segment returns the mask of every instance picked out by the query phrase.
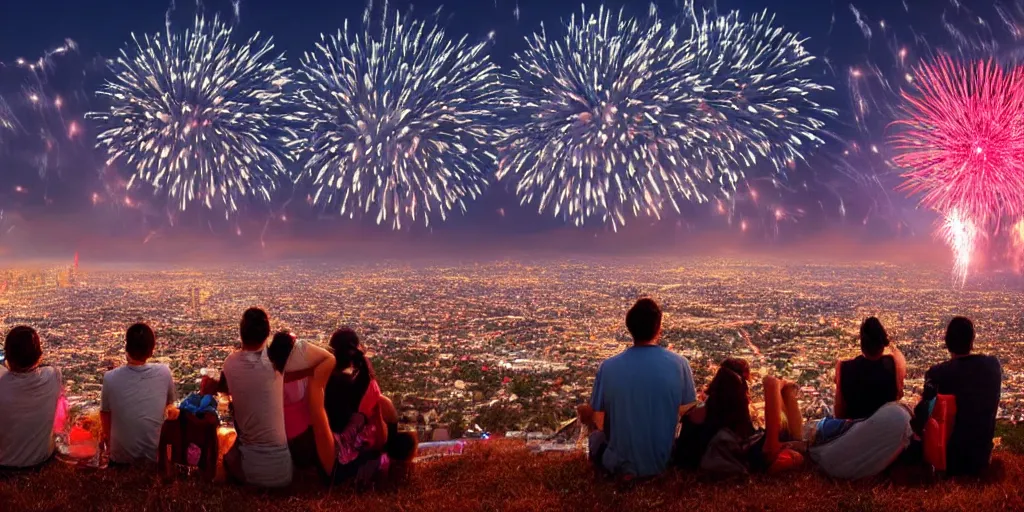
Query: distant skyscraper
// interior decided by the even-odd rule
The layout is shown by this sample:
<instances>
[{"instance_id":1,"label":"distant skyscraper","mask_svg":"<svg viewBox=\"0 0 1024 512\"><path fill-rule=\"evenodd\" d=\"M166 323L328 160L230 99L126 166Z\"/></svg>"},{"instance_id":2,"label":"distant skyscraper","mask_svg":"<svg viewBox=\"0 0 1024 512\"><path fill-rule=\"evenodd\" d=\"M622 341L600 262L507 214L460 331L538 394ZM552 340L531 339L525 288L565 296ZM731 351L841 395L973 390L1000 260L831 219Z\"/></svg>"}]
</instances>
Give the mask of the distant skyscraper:
<instances>
[{"instance_id":1,"label":"distant skyscraper","mask_svg":"<svg viewBox=\"0 0 1024 512\"><path fill-rule=\"evenodd\" d=\"M77 284L79 276L79 255L77 251L74 254L73 263L71 267L69 272L68 281L69 285L73 285Z\"/></svg>"},{"instance_id":2,"label":"distant skyscraper","mask_svg":"<svg viewBox=\"0 0 1024 512\"><path fill-rule=\"evenodd\" d=\"M202 295L201 288L197 286L189 286L189 296L190 308L197 319L200 318L201 309Z\"/></svg>"}]
</instances>

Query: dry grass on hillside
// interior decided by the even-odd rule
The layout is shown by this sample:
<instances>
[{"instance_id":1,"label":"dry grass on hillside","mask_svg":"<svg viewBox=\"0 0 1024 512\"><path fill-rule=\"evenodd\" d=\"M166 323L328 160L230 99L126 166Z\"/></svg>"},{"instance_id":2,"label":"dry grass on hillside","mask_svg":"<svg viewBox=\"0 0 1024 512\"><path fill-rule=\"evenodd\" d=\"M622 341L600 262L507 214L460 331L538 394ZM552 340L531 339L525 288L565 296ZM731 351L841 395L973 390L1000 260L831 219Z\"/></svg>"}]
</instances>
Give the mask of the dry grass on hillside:
<instances>
[{"instance_id":1,"label":"dry grass on hillside","mask_svg":"<svg viewBox=\"0 0 1024 512\"><path fill-rule=\"evenodd\" d=\"M520 444L506 441L492 441L475 446L464 455L419 465L411 482L401 490L357 493L347 488L336 488L329 493L314 482L315 475L302 475L288 492L271 493L222 484L203 484L191 479L168 484L160 483L155 475L139 471L109 470L94 472L76 471L56 462L39 473L18 475L0 481L0 510L236 510L248 512L279 510L439 511L446 510L557 511L580 510L723 510L727 511L758 510L858 511L863 510L1024 510L1024 456L1006 452L1000 453L1005 475L991 482L894 483L892 479L854 483L834 482L808 469L783 476L759 476L746 481L710 481L691 474L673 473L650 482L628 484L595 478L582 455L554 454L534 455Z\"/></svg>"}]
</instances>

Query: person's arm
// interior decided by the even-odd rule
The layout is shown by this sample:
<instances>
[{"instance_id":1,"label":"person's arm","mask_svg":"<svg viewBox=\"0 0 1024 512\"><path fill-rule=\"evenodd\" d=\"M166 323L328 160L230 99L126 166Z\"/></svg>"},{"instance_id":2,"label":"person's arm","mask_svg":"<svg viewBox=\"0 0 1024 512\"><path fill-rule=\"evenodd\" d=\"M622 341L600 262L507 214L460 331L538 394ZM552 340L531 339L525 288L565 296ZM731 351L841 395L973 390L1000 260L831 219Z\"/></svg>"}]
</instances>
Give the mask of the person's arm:
<instances>
[{"instance_id":1,"label":"person's arm","mask_svg":"<svg viewBox=\"0 0 1024 512\"><path fill-rule=\"evenodd\" d=\"M168 367L167 370L167 390L165 412L165 419L175 421L179 415L179 411L175 404L176 400L176 392L173 377Z\"/></svg>"},{"instance_id":2,"label":"person's arm","mask_svg":"<svg viewBox=\"0 0 1024 512\"><path fill-rule=\"evenodd\" d=\"M928 370L925 375L925 381L921 399L915 407L913 413L911 424L913 430L919 437L923 437L925 427L930 417L931 408L930 404L936 397L938 392L934 378L933 368Z\"/></svg>"},{"instance_id":3,"label":"person's arm","mask_svg":"<svg viewBox=\"0 0 1024 512\"><path fill-rule=\"evenodd\" d=\"M314 369L327 360L334 361L334 356L327 350L314 344L302 341L297 341L285 365L284 374Z\"/></svg>"},{"instance_id":4,"label":"person's arm","mask_svg":"<svg viewBox=\"0 0 1024 512\"><path fill-rule=\"evenodd\" d=\"M388 434L387 425L384 420L382 408L378 406L367 420L373 423L379 434L374 438L374 443L371 447L372 450L382 450L386 444Z\"/></svg>"},{"instance_id":5,"label":"person's arm","mask_svg":"<svg viewBox=\"0 0 1024 512\"><path fill-rule=\"evenodd\" d=\"M897 384L897 401L902 400L904 396L904 385L906 373L906 361L904 356L900 350L893 344L890 349L892 357L894 358Z\"/></svg>"},{"instance_id":6,"label":"person's arm","mask_svg":"<svg viewBox=\"0 0 1024 512\"><path fill-rule=\"evenodd\" d=\"M365 415L368 421L373 424L380 434L374 441L376 443L371 448L377 450L382 449L387 440L387 426L384 420L381 404L382 395L377 381L372 379L368 388L364 394L359 406L359 412Z\"/></svg>"},{"instance_id":7,"label":"person's arm","mask_svg":"<svg viewBox=\"0 0 1024 512\"><path fill-rule=\"evenodd\" d=\"M336 362L333 355L319 347L311 346L320 350L325 357L315 365L307 390L307 398L310 415L310 421L313 429L316 448L321 467L327 474L332 474L336 460L335 453L334 438L331 431L326 411L324 407L324 397L325 387L334 369Z\"/></svg>"},{"instance_id":8,"label":"person's arm","mask_svg":"<svg viewBox=\"0 0 1024 512\"><path fill-rule=\"evenodd\" d=\"M599 368L595 378L590 404L593 414L593 423L592 427L597 429L603 431L605 426L605 416L602 378L604 365L602 364Z\"/></svg>"},{"instance_id":9,"label":"person's arm","mask_svg":"<svg viewBox=\"0 0 1024 512\"><path fill-rule=\"evenodd\" d=\"M833 416L837 419L846 419L846 407L844 398L841 389L841 371L842 361L838 360L836 364L835 376L834 380L835 382L834 405Z\"/></svg>"},{"instance_id":10,"label":"person's arm","mask_svg":"<svg viewBox=\"0 0 1024 512\"><path fill-rule=\"evenodd\" d=\"M696 388L693 377L691 368L688 362L684 358L682 366L682 398L679 410L679 419L689 411L693 407L696 405Z\"/></svg>"},{"instance_id":11,"label":"person's arm","mask_svg":"<svg viewBox=\"0 0 1024 512\"><path fill-rule=\"evenodd\" d=\"M105 378L101 390L101 398L100 415L102 430L102 441L109 441L110 437L112 420L111 416L110 407L109 386Z\"/></svg>"}]
</instances>

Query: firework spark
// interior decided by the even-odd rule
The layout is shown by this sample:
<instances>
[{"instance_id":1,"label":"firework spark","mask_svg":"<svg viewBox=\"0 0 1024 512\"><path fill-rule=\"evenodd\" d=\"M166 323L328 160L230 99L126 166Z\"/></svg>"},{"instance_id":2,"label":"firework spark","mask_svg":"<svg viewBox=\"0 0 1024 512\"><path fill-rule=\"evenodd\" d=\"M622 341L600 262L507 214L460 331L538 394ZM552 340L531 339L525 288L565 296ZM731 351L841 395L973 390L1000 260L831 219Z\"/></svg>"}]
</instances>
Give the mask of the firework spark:
<instances>
[{"instance_id":1,"label":"firework spark","mask_svg":"<svg viewBox=\"0 0 1024 512\"><path fill-rule=\"evenodd\" d=\"M773 26L766 14L742 21L738 15L685 19L676 24L663 23L653 6L644 20L600 8L595 14L574 16L566 23L563 37L551 39L543 29L527 39L529 48L515 57L518 64L510 76L515 122L503 143L498 178L511 180L522 203L537 203L538 209L580 224L594 217L617 229L632 215L658 215L667 205L679 211L679 200L706 202L713 193L729 195L753 164L766 160L776 172L802 156L799 148L820 144L818 115L830 115L808 99L807 95L823 88L798 76L812 60L797 37Z\"/></svg>"},{"instance_id":2,"label":"firework spark","mask_svg":"<svg viewBox=\"0 0 1024 512\"><path fill-rule=\"evenodd\" d=\"M90 114L106 127L98 136L98 145L108 153L108 166L118 161L132 171L129 188L143 182L167 197L169 205L181 211L198 202L209 209L222 209L226 217L238 210L241 197L255 197L268 202L280 178L286 176L285 164L297 135L288 126L297 119L287 113L283 88L289 81L289 71L283 64L283 56L272 56L273 42L256 34L244 44L232 43L233 29L216 18L211 23L197 16L192 29L179 34L168 31L165 35L145 36L141 41L133 35L134 44L110 64L115 76L98 91L112 103L109 111Z\"/></svg>"},{"instance_id":3,"label":"firework spark","mask_svg":"<svg viewBox=\"0 0 1024 512\"><path fill-rule=\"evenodd\" d=\"M487 56L488 42L468 43L466 39L450 40L438 24L390 12L385 4L381 20L374 20L372 5L365 12L362 32L349 30L348 23L336 35L322 38L315 51L304 55L301 71L306 86L301 94L309 125L307 146L310 152L304 168L316 187L313 203L338 206L342 215L374 214L377 224L388 223L397 230L407 221L430 223L433 215L444 221L452 210L465 211L465 201L481 194L497 158L491 147L499 133L496 110L503 94L497 67Z\"/></svg>"},{"instance_id":4,"label":"firework spark","mask_svg":"<svg viewBox=\"0 0 1024 512\"><path fill-rule=\"evenodd\" d=\"M784 171L805 158L807 150L824 144L825 119L837 116L837 112L823 107L814 100L815 95L833 89L801 74L807 72L816 58L806 50L800 37L777 26L773 16L764 11L746 19L735 11L723 16L711 16L706 13L691 37L696 53L696 66L706 86L701 96L703 103L717 113L722 131L731 131L734 135L723 142L730 154L738 150L744 167L751 167L765 160L777 171Z\"/></svg>"},{"instance_id":5,"label":"firework spark","mask_svg":"<svg viewBox=\"0 0 1024 512\"><path fill-rule=\"evenodd\" d=\"M10 132L14 131L18 123L17 119L8 104L1 95L0 97L0 137L2 137L5 131ZM4 139L0 138L0 142Z\"/></svg>"}]
</instances>

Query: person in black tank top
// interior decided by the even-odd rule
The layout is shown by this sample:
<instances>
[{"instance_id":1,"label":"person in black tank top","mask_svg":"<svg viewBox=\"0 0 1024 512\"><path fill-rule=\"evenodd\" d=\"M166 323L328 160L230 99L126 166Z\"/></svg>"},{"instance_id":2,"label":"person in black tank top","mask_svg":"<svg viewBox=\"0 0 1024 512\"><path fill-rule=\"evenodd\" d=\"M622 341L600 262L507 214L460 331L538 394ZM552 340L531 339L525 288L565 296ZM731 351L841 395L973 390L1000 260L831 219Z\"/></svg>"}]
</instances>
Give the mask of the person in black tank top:
<instances>
[{"instance_id":1,"label":"person in black tank top","mask_svg":"<svg viewBox=\"0 0 1024 512\"><path fill-rule=\"evenodd\" d=\"M861 325L860 338L862 355L850 360L842 361L837 365L835 417L846 419L863 419L869 417L885 404L900 399L903 394L903 378L905 365L901 354L895 348L891 349L892 354L884 354L886 347L891 346L887 333L879 320L871 316Z\"/></svg>"}]
</instances>

